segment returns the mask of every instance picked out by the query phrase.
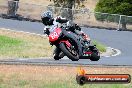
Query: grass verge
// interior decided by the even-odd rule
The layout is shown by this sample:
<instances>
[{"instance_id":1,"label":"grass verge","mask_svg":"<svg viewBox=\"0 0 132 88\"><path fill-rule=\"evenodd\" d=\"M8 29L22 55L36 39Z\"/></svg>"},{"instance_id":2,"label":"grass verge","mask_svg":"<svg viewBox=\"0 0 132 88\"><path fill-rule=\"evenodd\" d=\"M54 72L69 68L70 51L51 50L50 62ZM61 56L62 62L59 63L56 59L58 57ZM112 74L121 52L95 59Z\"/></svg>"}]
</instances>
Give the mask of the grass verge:
<instances>
[{"instance_id":1,"label":"grass verge","mask_svg":"<svg viewBox=\"0 0 132 88\"><path fill-rule=\"evenodd\" d=\"M22 46L24 45L24 41L20 40L20 39L8 37L3 35L0 35L0 53L1 55L0 56L5 55L3 56L10 55L8 56L13 55L18 53L16 52L21 52L23 50Z\"/></svg>"},{"instance_id":2,"label":"grass verge","mask_svg":"<svg viewBox=\"0 0 132 88\"><path fill-rule=\"evenodd\" d=\"M49 45L47 37L39 36L31 34L24 33L20 32L16 32L7 30L0 30L0 58L28 58L43 57L48 57L52 55L52 47Z\"/></svg>"},{"instance_id":3,"label":"grass verge","mask_svg":"<svg viewBox=\"0 0 132 88\"><path fill-rule=\"evenodd\" d=\"M93 43L93 44L97 46L97 47L100 51L101 52L106 52L106 46L103 44L95 40L91 42Z\"/></svg>"},{"instance_id":4,"label":"grass verge","mask_svg":"<svg viewBox=\"0 0 132 88\"><path fill-rule=\"evenodd\" d=\"M52 55L53 48L50 45L48 41L48 38L43 36L41 36L30 34L20 32L16 32L7 30L0 30L0 58L26 58L30 58L47 57L51 57ZM106 50L105 46L102 44L96 41L94 41L93 44L97 45L97 47L101 52L105 52Z\"/></svg>"},{"instance_id":5,"label":"grass verge","mask_svg":"<svg viewBox=\"0 0 132 88\"><path fill-rule=\"evenodd\" d=\"M78 67L58 66L26 66L16 65L18 66L12 65L0 65L0 88L132 88L132 82L128 84L86 84L83 86L79 86L76 82L76 76ZM110 67L84 67L84 68L88 74L132 74L132 68L118 67L119 68L113 67L114 68Z\"/></svg>"}]
</instances>

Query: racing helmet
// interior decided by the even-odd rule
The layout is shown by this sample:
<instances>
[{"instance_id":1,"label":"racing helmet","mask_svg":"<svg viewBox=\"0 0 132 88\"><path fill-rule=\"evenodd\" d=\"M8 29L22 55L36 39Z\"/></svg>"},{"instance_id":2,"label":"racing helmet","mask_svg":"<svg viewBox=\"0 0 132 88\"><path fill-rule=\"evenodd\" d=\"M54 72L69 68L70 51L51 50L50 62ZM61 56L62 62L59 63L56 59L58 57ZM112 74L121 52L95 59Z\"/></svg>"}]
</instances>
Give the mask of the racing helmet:
<instances>
[{"instance_id":1,"label":"racing helmet","mask_svg":"<svg viewBox=\"0 0 132 88\"><path fill-rule=\"evenodd\" d=\"M42 21L44 25L52 25L52 21L51 20L53 19L53 15L51 11L47 11L43 13L42 12L41 17Z\"/></svg>"}]
</instances>

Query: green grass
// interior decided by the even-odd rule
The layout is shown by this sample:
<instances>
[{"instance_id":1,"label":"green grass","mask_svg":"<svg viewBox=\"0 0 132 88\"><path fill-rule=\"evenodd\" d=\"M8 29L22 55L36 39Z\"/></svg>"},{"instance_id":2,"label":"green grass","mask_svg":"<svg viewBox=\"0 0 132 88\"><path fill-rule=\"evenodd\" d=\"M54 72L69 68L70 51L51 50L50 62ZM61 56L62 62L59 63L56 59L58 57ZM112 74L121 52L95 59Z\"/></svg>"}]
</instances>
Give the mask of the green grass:
<instances>
[{"instance_id":1,"label":"green grass","mask_svg":"<svg viewBox=\"0 0 132 88\"><path fill-rule=\"evenodd\" d=\"M13 55L16 56L16 54L22 51L24 46L25 46L26 42L23 41L23 40L15 38L7 37L9 36L0 35L0 57L6 56L4 57L13 56Z\"/></svg>"},{"instance_id":2,"label":"green grass","mask_svg":"<svg viewBox=\"0 0 132 88\"><path fill-rule=\"evenodd\" d=\"M40 88L130 88L132 87L128 87L131 85L127 86L125 86L122 84L86 84L82 86L79 85L75 83L75 84L70 83L72 84L68 83L59 83L55 82L57 83L50 83L49 85L45 85Z\"/></svg>"},{"instance_id":3,"label":"green grass","mask_svg":"<svg viewBox=\"0 0 132 88\"><path fill-rule=\"evenodd\" d=\"M18 33L10 31L4 31L0 30L0 59L9 58L7 59L14 58L31 58L44 57L48 57L52 55L52 47L49 45L48 40L46 37L43 37L35 35L31 35L24 33Z\"/></svg>"},{"instance_id":4,"label":"green grass","mask_svg":"<svg viewBox=\"0 0 132 88\"><path fill-rule=\"evenodd\" d=\"M17 39L5 36L1 35L0 36L0 51L5 51L10 50L21 45L23 42L22 40Z\"/></svg>"},{"instance_id":5,"label":"green grass","mask_svg":"<svg viewBox=\"0 0 132 88\"><path fill-rule=\"evenodd\" d=\"M97 48L102 52L106 52L106 46L103 44L95 40L91 42L95 45L96 45Z\"/></svg>"},{"instance_id":6,"label":"green grass","mask_svg":"<svg viewBox=\"0 0 132 88\"><path fill-rule=\"evenodd\" d=\"M3 75L1 75L5 77L1 77L2 82L0 82L0 88L23 88L27 85L29 84L27 80L21 79L19 79L19 75L21 74L13 74L7 77Z\"/></svg>"}]
</instances>

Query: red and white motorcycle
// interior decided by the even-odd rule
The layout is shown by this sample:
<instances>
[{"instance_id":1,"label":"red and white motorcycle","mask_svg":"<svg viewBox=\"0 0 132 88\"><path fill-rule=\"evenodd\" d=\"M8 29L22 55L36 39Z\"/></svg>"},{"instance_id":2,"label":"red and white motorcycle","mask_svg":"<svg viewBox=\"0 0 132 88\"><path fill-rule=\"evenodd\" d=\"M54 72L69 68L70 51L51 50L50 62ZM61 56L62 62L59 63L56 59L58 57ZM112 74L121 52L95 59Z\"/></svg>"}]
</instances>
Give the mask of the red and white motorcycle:
<instances>
[{"instance_id":1,"label":"red and white motorcycle","mask_svg":"<svg viewBox=\"0 0 132 88\"><path fill-rule=\"evenodd\" d=\"M63 26L59 27L56 27L53 32L50 33L48 37L49 37L49 41L51 45L55 45L57 49L54 52L54 54L58 54L58 56L53 55L55 56L54 59L57 60L61 59L62 57L66 56L73 61L78 61L80 59L90 59L92 61L98 61L100 59L100 55L99 51L96 47L96 45L92 45L91 46L90 41L84 41L82 38L82 36L76 34L70 31L68 26ZM58 52L59 50L59 54Z\"/></svg>"}]
</instances>

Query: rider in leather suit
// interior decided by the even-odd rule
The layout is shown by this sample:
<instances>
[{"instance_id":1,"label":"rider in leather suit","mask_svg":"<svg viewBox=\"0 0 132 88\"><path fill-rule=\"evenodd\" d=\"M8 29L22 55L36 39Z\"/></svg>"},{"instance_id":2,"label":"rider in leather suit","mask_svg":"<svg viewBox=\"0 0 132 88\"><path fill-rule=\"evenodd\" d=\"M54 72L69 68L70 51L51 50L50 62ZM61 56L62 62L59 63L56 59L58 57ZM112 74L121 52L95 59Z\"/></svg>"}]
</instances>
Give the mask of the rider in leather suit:
<instances>
[{"instance_id":1,"label":"rider in leather suit","mask_svg":"<svg viewBox=\"0 0 132 88\"><path fill-rule=\"evenodd\" d=\"M66 19L59 16L55 18L53 18L53 15L51 11L48 11L41 14L42 23L45 25L44 30L44 34L50 35L49 34L54 31L54 27L60 27L60 25L64 23L68 23L69 21ZM76 24L71 24L73 25L69 27L69 30L78 35L80 35L85 39L83 40L87 40L87 36L82 32L80 27ZM55 60L59 60L61 58L63 58L58 56L60 52L60 51L57 47L54 51L54 58Z\"/></svg>"}]
</instances>

